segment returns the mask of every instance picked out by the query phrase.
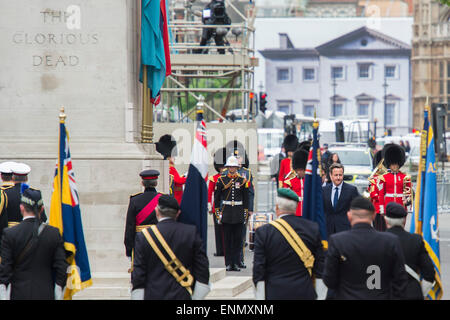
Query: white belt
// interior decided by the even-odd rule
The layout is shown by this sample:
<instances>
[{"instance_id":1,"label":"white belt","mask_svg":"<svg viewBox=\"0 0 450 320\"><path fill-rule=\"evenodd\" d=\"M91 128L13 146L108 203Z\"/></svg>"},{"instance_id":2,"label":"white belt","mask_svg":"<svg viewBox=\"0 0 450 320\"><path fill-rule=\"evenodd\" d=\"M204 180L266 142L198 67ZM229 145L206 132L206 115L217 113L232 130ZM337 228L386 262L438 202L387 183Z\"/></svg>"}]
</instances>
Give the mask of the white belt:
<instances>
[{"instance_id":1,"label":"white belt","mask_svg":"<svg viewBox=\"0 0 450 320\"><path fill-rule=\"evenodd\" d=\"M402 198L403 196L403 194L389 193L385 194L385 197L398 198Z\"/></svg>"},{"instance_id":2,"label":"white belt","mask_svg":"<svg viewBox=\"0 0 450 320\"><path fill-rule=\"evenodd\" d=\"M243 205L243 202L241 201L223 201L222 203L225 205L237 206L238 205Z\"/></svg>"},{"instance_id":3,"label":"white belt","mask_svg":"<svg viewBox=\"0 0 450 320\"><path fill-rule=\"evenodd\" d=\"M405 268L406 272L410 275L420 283L421 282L420 277L413 269L406 264L405 263Z\"/></svg>"}]
</instances>

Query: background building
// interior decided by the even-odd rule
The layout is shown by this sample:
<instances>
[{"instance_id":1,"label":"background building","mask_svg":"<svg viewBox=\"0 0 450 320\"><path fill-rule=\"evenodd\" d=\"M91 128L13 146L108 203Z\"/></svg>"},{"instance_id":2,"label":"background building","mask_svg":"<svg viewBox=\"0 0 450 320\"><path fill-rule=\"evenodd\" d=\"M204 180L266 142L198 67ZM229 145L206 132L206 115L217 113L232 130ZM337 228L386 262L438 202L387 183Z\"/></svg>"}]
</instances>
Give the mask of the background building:
<instances>
[{"instance_id":1,"label":"background building","mask_svg":"<svg viewBox=\"0 0 450 320\"><path fill-rule=\"evenodd\" d=\"M287 33L279 33L280 48L266 49L259 52L264 56L266 65L266 92L268 93L269 109L308 116L313 116L315 109L319 118L332 119L359 118L371 121L377 120L377 127L389 131L394 135L408 134L412 124L411 107L411 93L410 56L411 50L408 44L367 27L362 27L313 48L295 48Z\"/></svg>"}]
</instances>

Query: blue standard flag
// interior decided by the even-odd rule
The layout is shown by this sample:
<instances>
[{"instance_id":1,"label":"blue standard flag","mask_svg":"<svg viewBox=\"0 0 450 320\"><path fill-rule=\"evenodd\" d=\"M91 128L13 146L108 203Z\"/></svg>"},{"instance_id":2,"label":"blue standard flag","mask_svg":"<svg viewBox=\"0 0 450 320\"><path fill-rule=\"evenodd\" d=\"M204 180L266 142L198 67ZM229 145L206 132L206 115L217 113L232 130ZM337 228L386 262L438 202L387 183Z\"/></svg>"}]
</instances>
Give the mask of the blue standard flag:
<instances>
[{"instance_id":1,"label":"blue standard flag","mask_svg":"<svg viewBox=\"0 0 450 320\"><path fill-rule=\"evenodd\" d=\"M206 136L206 125L203 119L203 110L197 110L196 131L191 156L191 160L181 203L181 213L177 221L196 226L202 240L205 252L206 252L207 236L207 187L206 183L208 171L208 158Z\"/></svg>"},{"instance_id":2,"label":"blue standard flag","mask_svg":"<svg viewBox=\"0 0 450 320\"><path fill-rule=\"evenodd\" d=\"M303 198L303 206L302 217L315 222L318 223L322 241L325 249L328 247L326 222L324 212L322 196L322 180L320 174L320 147L318 137L318 129L319 125L317 121L314 121L313 126L313 140L308 159L305 175Z\"/></svg>"},{"instance_id":3,"label":"blue standard flag","mask_svg":"<svg viewBox=\"0 0 450 320\"><path fill-rule=\"evenodd\" d=\"M54 227L58 228L63 237L65 250L71 254L67 257L70 273L68 276L64 296L64 300L70 300L75 293L93 284L92 283L88 256L84 238L79 201L71 159L69 147L69 139L65 124L65 116L63 113L60 117L60 128L59 155L54 178L53 189L51 200L49 224Z\"/></svg>"}]
</instances>

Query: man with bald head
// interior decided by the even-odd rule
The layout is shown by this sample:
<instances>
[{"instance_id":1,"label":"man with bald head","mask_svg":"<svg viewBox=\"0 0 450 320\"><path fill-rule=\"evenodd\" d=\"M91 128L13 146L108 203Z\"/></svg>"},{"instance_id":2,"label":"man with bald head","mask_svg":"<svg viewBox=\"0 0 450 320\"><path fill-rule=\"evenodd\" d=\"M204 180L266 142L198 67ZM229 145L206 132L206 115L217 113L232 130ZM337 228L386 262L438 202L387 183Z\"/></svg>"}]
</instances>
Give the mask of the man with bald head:
<instances>
[{"instance_id":1,"label":"man with bald head","mask_svg":"<svg viewBox=\"0 0 450 320\"><path fill-rule=\"evenodd\" d=\"M392 234L377 231L371 226L376 213L375 208L369 199L358 197L351 202L350 209L347 214L352 229L331 235L329 239L323 279L328 288L329 298L344 300L377 300L404 299L408 278L405 268L405 259L398 238Z\"/></svg>"}]
</instances>

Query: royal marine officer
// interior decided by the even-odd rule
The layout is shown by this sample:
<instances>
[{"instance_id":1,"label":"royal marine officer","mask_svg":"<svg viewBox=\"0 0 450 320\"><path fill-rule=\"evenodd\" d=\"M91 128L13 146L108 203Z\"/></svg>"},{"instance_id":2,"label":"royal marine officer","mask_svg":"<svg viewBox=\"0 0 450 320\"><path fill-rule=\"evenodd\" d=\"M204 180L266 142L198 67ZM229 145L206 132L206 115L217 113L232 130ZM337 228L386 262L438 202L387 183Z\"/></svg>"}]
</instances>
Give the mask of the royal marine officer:
<instances>
[{"instance_id":1,"label":"royal marine officer","mask_svg":"<svg viewBox=\"0 0 450 320\"><path fill-rule=\"evenodd\" d=\"M386 144L383 149L383 155L385 166L387 169L387 173L379 176L378 191L378 195L380 211L380 214L385 214L386 206L389 202L395 202L404 206L407 211L411 211L412 200L411 177L400 171L400 169L405 162L405 151L401 146L394 144Z\"/></svg>"},{"instance_id":2,"label":"royal marine officer","mask_svg":"<svg viewBox=\"0 0 450 320\"><path fill-rule=\"evenodd\" d=\"M333 234L329 236L323 278L325 284L328 288L328 298L340 300L377 300L404 299L408 278L405 268L405 259L398 238L392 234L385 232L378 232L372 226L372 222L376 213L372 201L359 195L352 201L347 215L351 225L351 229Z\"/></svg>"},{"instance_id":3,"label":"royal marine officer","mask_svg":"<svg viewBox=\"0 0 450 320\"><path fill-rule=\"evenodd\" d=\"M242 229L248 217L248 193L247 180L237 172L240 166L238 161L235 156L230 156L227 160L225 167L229 169L218 180L216 184L216 189L214 193L214 204L222 204L220 207L216 205L215 210L216 219L223 224L225 251L225 263L227 271L240 271L239 265L241 261L240 258L240 252L242 244Z\"/></svg>"},{"instance_id":4,"label":"royal marine officer","mask_svg":"<svg viewBox=\"0 0 450 320\"><path fill-rule=\"evenodd\" d=\"M278 178L279 188L282 188L284 180L286 179L291 172L292 168L291 165L291 161L293 153L297 150L298 146L298 139L296 135L290 134L285 137L283 143L285 150L287 154L287 157L280 162L280 167L279 174Z\"/></svg>"},{"instance_id":5,"label":"royal marine officer","mask_svg":"<svg viewBox=\"0 0 450 320\"><path fill-rule=\"evenodd\" d=\"M416 234L412 234L404 230L407 213L403 206L395 202L391 202L386 205L386 213L384 217L388 228L387 232L396 235L398 238L405 257L405 268L408 274L408 284L406 290L406 299L417 300L423 300L432 287L435 277L435 269L427 251L425 248L422 236Z\"/></svg>"},{"instance_id":6,"label":"royal marine officer","mask_svg":"<svg viewBox=\"0 0 450 320\"><path fill-rule=\"evenodd\" d=\"M163 195L159 198L156 210L157 224L145 229L136 236L135 256L133 270L131 278L133 289L131 296L133 300L202 300L210 290L209 281L209 261L203 248L203 244L195 226L177 222L176 220L180 212L180 208L175 198L168 195Z\"/></svg>"},{"instance_id":7,"label":"royal marine officer","mask_svg":"<svg viewBox=\"0 0 450 320\"><path fill-rule=\"evenodd\" d=\"M132 260L133 256L133 251L136 234L150 225L156 224L157 220L155 210L158 199L161 195L156 189L158 178L160 174L158 170L143 170L140 174L142 186L146 189L142 192L130 196L129 204L126 219L125 233L124 242L126 250L126 256Z\"/></svg>"},{"instance_id":8,"label":"royal marine officer","mask_svg":"<svg viewBox=\"0 0 450 320\"><path fill-rule=\"evenodd\" d=\"M222 174L224 168L226 157L226 149L221 147L214 155L214 167L217 172L217 174L213 176L209 177L208 192L208 210L213 216L214 228L215 234L215 238L216 252L213 254L216 256L224 256L224 243L223 226L216 218L215 214L215 209L214 197L213 197L217 181ZM217 205L220 207L220 204Z\"/></svg>"},{"instance_id":9,"label":"royal marine officer","mask_svg":"<svg viewBox=\"0 0 450 320\"><path fill-rule=\"evenodd\" d=\"M254 201L255 193L253 181L253 176L249 167L249 160L247 154L243 145L237 140L233 140L228 143L226 147L227 149L227 158L230 156L235 156L239 163L238 174L245 178L247 181L246 186L248 189L248 213L247 218L242 229L242 242L240 252L240 262L238 266L241 268L246 268L245 262L244 262L246 238L248 225L248 220L249 216L253 214L254 208Z\"/></svg>"},{"instance_id":10,"label":"royal marine officer","mask_svg":"<svg viewBox=\"0 0 450 320\"><path fill-rule=\"evenodd\" d=\"M177 170L174 165L175 161L175 157L177 154L177 148L175 139L170 135L167 134L162 136L156 144L156 149L164 158L164 160L169 160L169 174L172 175L172 193L177 200L180 205L183 194L183 186L186 182L187 178L186 176L180 176Z\"/></svg>"},{"instance_id":11,"label":"royal marine officer","mask_svg":"<svg viewBox=\"0 0 450 320\"><path fill-rule=\"evenodd\" d=\"M58 229L40 222L39 216L43 208L41 192L30 187L24 191L21 197L20 209L24 219L18 225L5 229L2 243L0 273L0 299L23 300L45 300L62 299L64 288L66 284L68 263L67 265L63 240ZM9 298L6 289L8 285L12 286Z\"/></svg>"},{"instance_id":12,"label":"royal marine officer","mask_svg":"<svg viewBox=\"0 0 450 320\"><path fill-rule=\"evenodd\" d=\"M296 216L302 216L303 196L304 183L305 171L308 159L309 153L304 148L300 148L294 152L292 159L292 170L293 174L288 177L283 183L283 188L288 188L294 191L298 195L299 199L296 212Z\"/></svg>"},{"instance_id":13,"label":"royal marine officer","mask_svg":"<svg viewBox=\"0 0 450 320\"><path fill-rule=\"evenodd\" d=\"M295 216L299 196L292 190L285 188L281 188L277 190L276 209L277 220L256 229L254 251L253 274L253 281L256 287L256 299L274 300L325 299L326 289L321 279L324 265L324 251L317 223Z\"/></svg>"}]
</instances>

